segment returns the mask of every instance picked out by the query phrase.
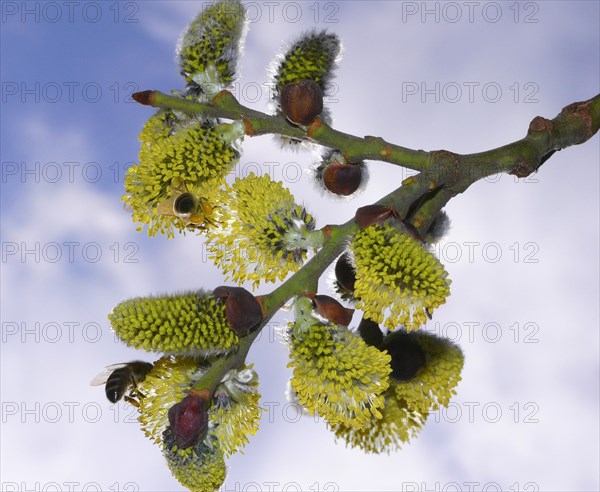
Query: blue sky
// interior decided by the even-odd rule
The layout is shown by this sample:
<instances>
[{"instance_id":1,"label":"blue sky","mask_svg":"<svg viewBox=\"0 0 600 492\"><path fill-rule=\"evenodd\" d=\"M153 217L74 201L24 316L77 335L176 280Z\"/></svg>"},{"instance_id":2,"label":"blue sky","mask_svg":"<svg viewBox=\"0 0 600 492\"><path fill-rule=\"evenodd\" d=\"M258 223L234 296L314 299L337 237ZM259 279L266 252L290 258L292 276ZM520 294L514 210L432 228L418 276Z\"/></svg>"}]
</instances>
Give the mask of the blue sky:
<instances>
[{"instance_id":1,"label":"blue sky","mask_svg":"<svg viewBox=\"0 0 600 492\"><path fill-rule=\"evenodd\" d=\"M114 341L105 314L126 297L221 285L225 280L206 258L201 239L189 236L169 241L139 234L121 204L123 169L138 158L138 131L153 111L129 102L134 90L181 88L173 56L177 38L203 2L5 2L0 3L2 103L1 110L2 213L1 476L1 490L41 489L78 490L180 490L157 449L142 435L129 407L109 405L100 389L88 386L91 378L107 364L152 356L134 351ZM285 404L287 348L272 335L291 315L282 312L265 331L249 355L260 375L265 412L261 429L242 454L232 457L224 490L515 490L599 490L599 473L599 141L597 135L590 142L555 154L536 174L521 182L505 175L477 183L447 206L453 228L437 250L453 280L452 295L426 329L456 338L467 357L459 391L449 411L432 416L418 439L391 456L368 456L335 443L322 422L297 418L296 409ZM378 135L410 148L447 149L462 153L482 151L521 138L535 115L553 117L567 104L595 96L600 86L599 2L263 2L247 2L251 17L236 95L248 106L267 109L266 67L285 42L310 29L328 29L340 35L345 48L329 103L336 128L359 135ZM381 163L368 163L371 179L365 191L353 200L330 200L313 187L308 167L317 157L309 151L288 153L267 137L246 140L237 176L258 169L285 183L322 225L347 221L356 209L392 190L407 174L401 169Z\"/></svg>"}]
</instances>

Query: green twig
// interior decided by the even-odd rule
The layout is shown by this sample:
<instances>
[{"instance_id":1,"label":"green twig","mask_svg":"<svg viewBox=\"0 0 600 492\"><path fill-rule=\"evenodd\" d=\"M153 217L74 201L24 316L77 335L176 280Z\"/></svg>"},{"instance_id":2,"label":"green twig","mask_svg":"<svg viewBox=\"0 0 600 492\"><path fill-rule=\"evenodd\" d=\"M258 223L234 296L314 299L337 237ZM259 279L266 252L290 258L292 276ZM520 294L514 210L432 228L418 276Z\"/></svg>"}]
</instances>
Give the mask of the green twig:
<instances>
[{"instance_id":1,"label":"green twig","mask_svg":"<svg viewBox=\"0 0 600 492\"><path fill-rule=\"evenodd\" d=\"M280 116L272 116L244 107L227 90L217 94L211 103L198 103L166 95L157 91L146 91L135 95L135 100L152 106L208 116L244 121L247 135L275 134L312 141L341 151L350 162L366 159L383 161L420 171L417 175L407 178L400 187L376 203L393 207L401 218L405 218L410 210L410 221L422 234L426 231L442 208L456 195L463 192L473 183L488 176L502 172L524 177L536 171L556 151L587 141L600 129L600 95L586 101L566 106L552 121L538 116L533 119L524 138L498 148L476 154L462 155L443 150L428 152L403 148L374 137L362 138L336 131L318 119L306 129L294 126ZM241 339L238 350L216 361L198 385L213 390L229 369L241 366L256 336L276 312L290 299L307 291L316 292L319 277L344 250L359 226L353 220L325 228L328 238L321 250L296 273L264 298L265 317L259 327L250 335Z\"/></svg>"}]
</instances>

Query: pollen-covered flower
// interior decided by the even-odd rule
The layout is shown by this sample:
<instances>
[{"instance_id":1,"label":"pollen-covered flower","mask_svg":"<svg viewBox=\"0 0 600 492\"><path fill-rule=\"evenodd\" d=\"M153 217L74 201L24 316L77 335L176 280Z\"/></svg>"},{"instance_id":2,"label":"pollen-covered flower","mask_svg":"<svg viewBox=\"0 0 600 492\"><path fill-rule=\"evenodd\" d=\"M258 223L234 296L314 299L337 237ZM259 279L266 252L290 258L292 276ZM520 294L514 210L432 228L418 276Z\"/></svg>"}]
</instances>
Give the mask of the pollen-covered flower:
<instances>
[{"instance_id":1,"label":"pollen-covered flower","mask_svg":"<svg viewBox=\"0 0 600 492\"><path fill-rule=\"evenodd\" d=\"M230 456L248 444L248 436L254 435L258 430L260 417L262 410L259 405L260 395L258 391L258 377L250 365L237 370L230 370L225 377L215 392L213 403L209 411L209 417L211 428L211 432L218 440L225 456Z\"/></svg>"},{"instance_id":2,"label":"pollen-covered flower","mask_svg":"<svg viewBox=\"0 0 600 492\"><path fill-rule=\"evenodd\" d=\"M417 328L426 322L428 316L445 301L450 292L447 274L440 262L414 239L388 222L365 227L357 233L351 244L356 272L356 278L354 295L359 299L356 307L363 310L368 317L378 323L384 323L385 327L391 330L400 325L409 331Z\"/></svg>"},{"instance_id":3,"label":"pollen-covered flower","mask_svg":"<svg viewBox=\"0 0 600 492\"><path fill-rule=\"evenodd\" d=\"M221 0L203 9L191 23L184 35L178 48L178 55L180 67L180 72L191 86L210 96L227 87L234 79L237 65L237 61L245 31L246 17L245 7L238 0Z\"/></svg>"},{"instance_id":4,"label":"pollen-covered flower","mask_svg":"<svg viewBox=\"0 0 600 492\"><path fill-rule=\"evenodd\" d=\"M367 346L361 338L348 330L334 325L315 324L311 326L302 322L298 325L293 325L290 331L290 360L288 367L294 367L291 388L297 396L298 402L311 413L316 412L331 424L343 424L353 427L360 427L374 418L380 418L384 402L383 393L388 387L388 376L390 372L390 357L376 348Z\"/></svg>"},{"instance_id":5,"label":"pollen-covered flower","mask_svg":"<svg viewBox=\"0 0 600 492\"><path fill-rule=\"evenodd\" d=\"M138 392L143 396L139 398L139 415L138 419L146 436L157 443L162 442L163 433L169 425L168 410L182 401L196 382L203 376L207 368L196 359L191 357L165 356L158 360L151 371L142 382L138 384Z\"/></svg>"},{"instance_id":6,"label":"pollen-covered flower","mask_svg":"<svg viewBox=\"0 0 600 492\"><path fill-rule=\"evenodd\" d=\"M372 419L363 426L358 428L342 424L329 426L337 438L344 440L349 447L357 447L367 453L379 454L384 452L388 453L399 449L403 443L407 443L413 438L417 436L425 422L426 417L409 409L404 401L396 399L392 387L384 393L385 404L381 411L382 419Z\"/></svg>"},{"instance_id":7,"label":"pollen-covered flower","mask_svg":"<svg viewBox=\"0 0 600 492\"><path fill-rule=\"evenodd\" d=\"M394 357L392 353L392 379L394 379L394 373L398 374L389 389L394 389L396 400L405 401L408 408L425 416L432 411L438 410L440 406L447 407L451 399L456 393L455 388L461 380L461 373L464 362L464 356L459 347L450 341L422 331L409 333L398 332L389 334L380 348L386 350L396 344L410 343L418 345L423 352L424 360L413 377L406 379L401 375L406 373L406 369L394 369ZM399 352L407 359L406 352L415 353L413 348ZM395 349L390 348L390 353ZM406 340L401 339L406 336Z\"/></svg>"},{"instance_id":8,"label":"pollen-covered flower","mask_svg":"<svg viewBox=\"0 0 600 492\"><path fill-rule=\"evenodd\" d=\"M318 32L310 32L303 35L291 45L284 55L279 58L274 70L275 99L279 100L280 93L284 86L291 83L298 83L303 80L309 80L318 84L324 95L327 93L328 83L332 78L334 66L340 55L340 42L337 35L324 31Z\"/></svg>"},{"instance_id":9,"label":"pollen-covered flower","mask_svg":"<svg viewBox=\"0 0 600 492\"><path fill-rule=\"evenodd\" d=\"M175 444L176 439L170 427L169 411L188 396L190 390L206 372L208 367L195 358L187 357L165 356L156 362L152 371L138 386L140 407L138 419L146 436L156 443L162 446L162 450L172 474L183 485L193 491L216 491L225 479L225 465L222 451L217 440L209 434L191 446L184 449Z\"/></svg>"},{"instance_id":10,"label":"pollen-covered flower","mask_svg":"<svg viewBox=\"0 0 600 492\"><path fill-rule=\"evenodd\" d=\"M217 490L225 476L224 458L238 451L248 443L248 437L256 433L262 410L259 406L258 377L251 365L230 370L223 378L210 398L208 390L199 390L194 387L203 384L202 378L209 375L210 363L206 360L189 357L165 356L158 360L150 373L138 386L140 421L142 429L148 437L156 443L161 444L173 475L185 486L193 490ZM201 415L193 416L197 406L194 400L200 400ZM198 419L201 429L188 429L189 425Z\"/></svg>"},{"instance_id":11,"label":"pollen-covered flower","mask_svg":"<svg viewBox=\"0 0 600 492\"><path fill-rule=\"evenodd\" d=\"M150 351L186 355L208 355L228 352L237 347L238 337L231 327L227 320L225 303L219 299L215 299L209 292L195 291L182 294L136 298L125 301L115 307L109 318L115 333L128 345Z\"/></svg>"},{"instance_id":12,"label":"pollen-covered flower","mask_svg":"<svg viewBox=\"0 0 600 492\"><path fill-rule=\"evenodd\" d=\"M460 382L464 358L460 349L449 341L421 331L407 333L400 330L388 335L379 347L391 355L392 372L389 378L390 386L384 395L385 401L381 419L372 419L361 428L353 428L343 424L330 426L336 436L346 441L348 445L359 448L369 453L378 453L395 451L419 433L431 412L437 410L441 406L447 407L452 396L456 394L455 387Z\"/></svg>"},{"instance_id":13,"label":"pollen-covered flower","mask_svg":"<svg viewBox=\"0 0 600 492\"><path fill-rule=\"evenodd\" d=\"M315 222L312 216L301 206L295 203L293 195L279 182L274 182L267 176L258 177L251 173L248 177L238 180L224 191L218 218L220 228L208 231L208 249L214 262L232 280L239 283L250 280L255 288L261 281L272 282L284 279L290 272L294 272L301 267L307 255L307 251L320 246L324 240L323 232L314 230Z\"/></svg>"},{"instance_id":14,"label":"pollen-covered flower","mask_svg":"<svg viewBox=\"0 0 600 492\"><path fill-rule=\"evenodd\" d=\"M270 72L272 91L272 101L276 114L285 115L286 113L282 107L282 93L285 87L291 84L300 84L308 81L316 83L320 91L320 97L316 97L316 101L321 101L321 110L315 113L316 109L319 105L315 105L311 98L307 101L303 101L301 105L309 109L308 114L315 116L319 112L322 120L331 124L331 119L328 109L322 105L323 98L328 96L331 88L330 83L336 62L341 58L340 53L341 49L339 37L324 30L319 32L313 31L304 34L298 39L283 53L276 58L271 65ZM296 146L307 142L305 140L281 136L277 138L284 146L291 145ZM304 124L309 124L310 117Z\"/></svg>"},{"instance_id":15,"label":"pollen-covered flower","mask_svg":"<svg viewBox=\"0 0 600 492\"><path fill-rule=\"evenodd\" d=\"M125 177L126 194L123 199L132 210L133 220L148 226L148 234L152 236L159 232L172 237L174 228L182 231L187 227L201 230L216 225L213 216L214 209L218 206L217 197L225 176L238 159L239 154L221 129L205 121L178 119L174 112L158 112L148 120L139 136L141 143L139 163L129 168Z\"/></svg>"},{"instance_id":16,"label":"pollen-covered flower","mask_svg":"<svg viewBox=\"0 0 600 492\"><path fill-rule=\"evenodd\" d=\"M180 449L174 444L172 436L167 428L164 435L163 452L170 470L179 483L193 492L216 492L224 482L226 475L226 469L223 452L216 439L208 439L190 448Z\"/></svg>"}]
</instances>

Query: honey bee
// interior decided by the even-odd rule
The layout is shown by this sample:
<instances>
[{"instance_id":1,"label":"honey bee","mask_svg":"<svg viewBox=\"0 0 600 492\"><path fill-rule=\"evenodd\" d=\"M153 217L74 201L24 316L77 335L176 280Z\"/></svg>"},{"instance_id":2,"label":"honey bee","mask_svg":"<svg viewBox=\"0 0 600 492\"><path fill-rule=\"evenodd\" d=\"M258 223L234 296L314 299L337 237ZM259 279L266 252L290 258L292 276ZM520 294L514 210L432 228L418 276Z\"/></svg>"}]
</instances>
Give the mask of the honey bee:
<instances>
[{"instance_id":1,"label":"honey bee","mask_svg":"<svg viewBox=\"0 0 600 492\"><path fill-rule=\"evenodd\" d=\"M147 375L153 368L153 364L142 361L131 361L133 362L113 364L107 367L90 382L91 386L97 386L105 384L105 392L108 399L111 403L115 403L122 398L129 403L139 408L139 403L134 397L143 396L137 389L137 385L143 381Z\"/></svg>"},{"instance_id":2,"label":"honey bee","mask_svg":"<svg viewBox=\"0 0 600 492\"><path fill-rule=\"evenodd\" d=\"M185 226L190 229L206 230L206 224L216 225L208 218L213 212L214 207L206 200L188 191L186 184L181 178L177 177L172 179L170 186L169 197L158 205L157 210L160 215L174 216L184 222Z\"/></svg>"}]
</instances>

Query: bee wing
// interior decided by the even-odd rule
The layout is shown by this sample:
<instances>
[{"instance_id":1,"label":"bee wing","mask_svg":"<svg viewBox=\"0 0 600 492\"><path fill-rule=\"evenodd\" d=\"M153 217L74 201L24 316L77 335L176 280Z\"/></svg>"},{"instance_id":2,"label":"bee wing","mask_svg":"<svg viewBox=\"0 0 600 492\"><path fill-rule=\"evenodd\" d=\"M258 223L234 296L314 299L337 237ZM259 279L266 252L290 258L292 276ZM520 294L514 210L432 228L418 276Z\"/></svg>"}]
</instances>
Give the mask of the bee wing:
<instances>
[{"instance_id":1,"label":"bee wing","mask_svg":"<svg viewBox=\"0 0 600 492\"><path fill-rule=\"evenodd\" d=\"M94 377L90 383L91 386L97 386L105 384L108 378L112 373L115 370L119 368L124 367L128 364L125 363L119 363L113 364L108 366L101 372Z\"/></svg>"},{"instance_id":2,"label":"bee wing","mask_svg":"<svg viewBox=\"0 0 600 492\"><path fill-rule=\"evenodd\" d=\"M165 200L157 205L157 211L159 215L161 215L176 216L173 208L176 197L176 195Z\"/></svg>"},{"instance_id":3,"label":"bee wing","mask_svg":"<svg viewBox=\"0 0 600 492\"><path fill-rule=\"evenodd\" d=\"M187 187L185 183L181 177L175 177L171 179L170 189L171 187L171 192L175 194L179 194L184 193L188 191Z\"/></svg>"}]
</instances>

